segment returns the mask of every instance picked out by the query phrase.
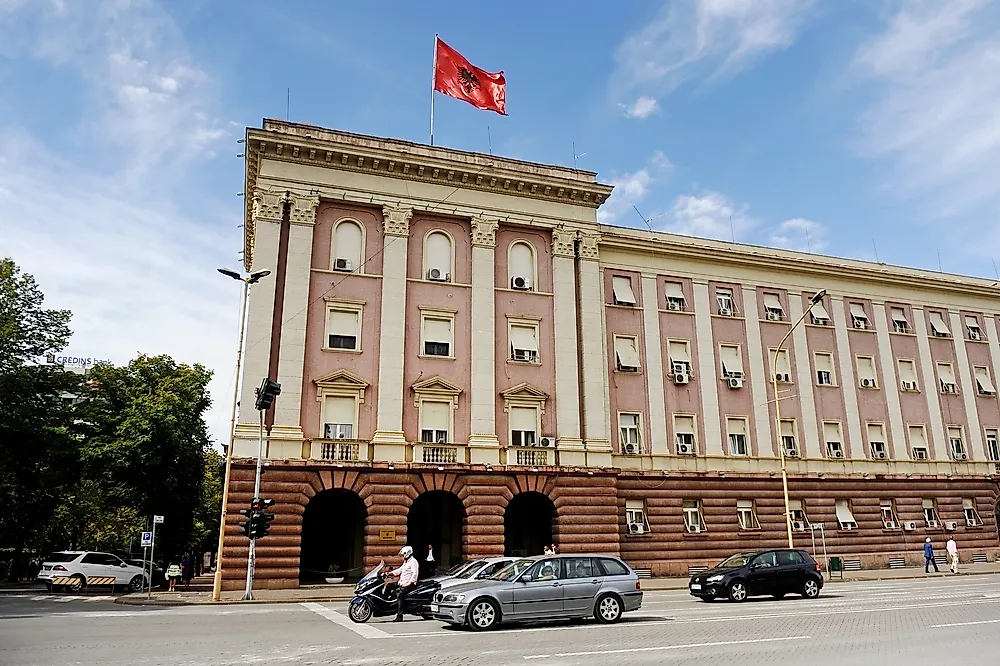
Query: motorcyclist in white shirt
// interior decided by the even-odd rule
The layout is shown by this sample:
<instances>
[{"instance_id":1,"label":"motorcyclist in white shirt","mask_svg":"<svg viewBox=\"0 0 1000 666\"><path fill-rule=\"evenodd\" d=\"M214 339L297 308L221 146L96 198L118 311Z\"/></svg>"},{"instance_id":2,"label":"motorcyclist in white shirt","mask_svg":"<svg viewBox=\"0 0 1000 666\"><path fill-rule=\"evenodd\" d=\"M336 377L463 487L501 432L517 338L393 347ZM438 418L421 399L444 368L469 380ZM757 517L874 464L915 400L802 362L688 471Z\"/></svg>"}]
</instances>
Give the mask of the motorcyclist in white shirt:
<instances>
[{"instance_id":1,"label":"motorcyclist in white shirt","mask_svg":"<svg viewBox=\"0 0 1000 666\"><path fill-rule=\"evenodd\" d=\"M397 614L393 622L399 622L403 621L403 610L405 598L408 592L414 588L419 578L419 563L413 556L413 549L409 546L405 546L399 551L399 555L404 558L401 566L391 572L392 576L398 577L398 584L399 593L397 601Z\"/></svg>"}]
</instances>

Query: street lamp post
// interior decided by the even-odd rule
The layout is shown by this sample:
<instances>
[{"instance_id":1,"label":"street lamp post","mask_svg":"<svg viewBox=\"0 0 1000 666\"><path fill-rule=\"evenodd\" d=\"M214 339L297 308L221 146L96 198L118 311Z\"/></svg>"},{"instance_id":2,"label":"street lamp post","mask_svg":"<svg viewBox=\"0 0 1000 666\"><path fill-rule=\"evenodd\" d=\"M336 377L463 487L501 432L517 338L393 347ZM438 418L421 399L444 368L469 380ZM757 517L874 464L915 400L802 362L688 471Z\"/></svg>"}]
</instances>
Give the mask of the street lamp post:
<instances>
[{"instance_id":1,"label":"street lamp post","mask_svg":"<svg viewBox=\"0 0 1000 666\"><path fill-rule=\"evenodd\" d=\"M776 431L778 439L781 468L788 545L790 549L794 548L789 496L786 459L783 443L781 439L781 414L780 399L778 395L778 380L777 376L778 358L785 343L797 326L799 326L815 305L819 303L826 294L826 290L821 290L812 297L808 306L800 317L789 329L779 343L775 350L772 365L772 383L774 396L776 425Z\"/></svg>"},{"instance_id":2,"label":"street lamp post","mask_svg":"<svg viewBox=\"0 0 1000 666\"><path fill-rule=\"evenodd\" d=\"M231 468L233 446L235 438L235 423L240 386L240 378L246 318L246 312L251 285L270 274L269 270L258 271L245 276L237 272L228 269L220 268L218 272L243 283L243 289L241 307L239 337L236 365L236 374L231 413L230 436L227 448L226 455L219 535L212 599L218 602L221 598L223 551Z\"/></svg>"}]
</instances>

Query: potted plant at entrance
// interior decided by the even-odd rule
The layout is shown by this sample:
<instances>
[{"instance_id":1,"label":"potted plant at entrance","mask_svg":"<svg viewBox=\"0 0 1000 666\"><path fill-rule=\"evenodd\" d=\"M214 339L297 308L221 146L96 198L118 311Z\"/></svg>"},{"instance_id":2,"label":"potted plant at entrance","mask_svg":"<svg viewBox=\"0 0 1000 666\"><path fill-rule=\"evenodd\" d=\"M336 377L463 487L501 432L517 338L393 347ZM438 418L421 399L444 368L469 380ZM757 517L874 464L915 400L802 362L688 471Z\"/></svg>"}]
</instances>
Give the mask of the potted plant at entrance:
<instances>
[{"instance_id":1,"label":"potted plant at entrance","mask_svg":"<svg viewBox=\"0 0 1000 666\"><path fill-rule=\"evenodd\" d=\"M329 584L341 584L344 582L345 578L342 571L338 565L333 564L329 566L325 579L325 582Z\"/></svg>"}]
</instances>

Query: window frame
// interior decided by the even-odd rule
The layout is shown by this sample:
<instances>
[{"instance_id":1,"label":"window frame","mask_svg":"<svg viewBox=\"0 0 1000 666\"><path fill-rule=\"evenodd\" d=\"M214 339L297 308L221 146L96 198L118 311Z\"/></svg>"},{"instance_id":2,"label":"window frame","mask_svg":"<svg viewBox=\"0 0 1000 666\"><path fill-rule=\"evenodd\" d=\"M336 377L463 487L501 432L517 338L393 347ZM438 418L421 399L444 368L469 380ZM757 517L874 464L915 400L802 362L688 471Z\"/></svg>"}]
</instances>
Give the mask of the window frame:
<instances>
[{"instance_id":1,"label":"window frame","mask_svg":"<svg viewBox=\"0 0 1000 666\"><path fill-rule=\"evenodd\" d=\"M635 289L632 284L632 276L616 274L612 274L611 278L612 284L612 304L616 306L634 308L638 307L638 300ZM626 290L632 301L620 299L618 295L625 296L624 290ZM624 291L619 295L619 286Z\"/></svg>"},{"instance_id":2,"label":"window frame","mask_svg":"<svg viewBox=\"0 0 1000 666\"><path fill-rule=\"evenodd\" d=\"M900 392L920 392L920 385L917 370L917 363L915 359L903 358L896 358L897 370L897 375L899 379ZM912 380L907 380L903 378L903 374L902 367L907 364L912 368ZM912 382L912 387L908 388L903 385L906 380Z\"/></svg>"},{"instance_id":3,"label":"window frame","mask_svg":"<svg viewBox=\"0 0 1000 666\"><path fill-rule=\"evenodd\" d=\"M946 437L948 441L948 449L951 459L958 461L969 459L969 452L965 442L965 438L964 427L960 425L946 425ZM957 437L953 436L957 433Z\"/></svg>"},{"instance_id":4,"label":"window frame","mask_svg":"<svg viewBox=\"0 0 1000 666\"><path fill-rule=\"evenodd\" d=\"M639 374L642 370L642 359L640 349L639 336L626 334L613 334L613 349L615 356L615 372L630 374ZM618 350L618 341L632 341L632 347L636 355L637 365L632 369L624 369L627 368L633 368L633 366L622 365Z\"/></svg>"},{"instance_id":5,"label":"window frame","mask_svg":"<svg viewBox=\"0 0 1000 666\"><path fill-rule=\"evenodd\" d=\"M625 510L626 531L628 535L634 536L638 534L646 534L651 532L644 498L643 499L626 499ZM641 525L642 529L634 533L630 530L633 524Z\"/></svg>"},{"instance_id":6,"label":"window frame","mask_svg":"<svg viewBox=\"0 0 1000 666\"><path fill-rule=\"evenodd\" d=\"M665 301L668 311L677 312L687 312L687 299L684 292L684 284L681 282L673 282L668 280L664 282L664 289ZM677 285L680 295L670 295L670 285ZM679 307L671 307L671 303L677 303L679 300Z\"/></svg>"},{"instance_id":7,"label":"window frame","mask_svg":"<svg viewBox=\"0 0 1000 666\"><path fill-rule=\"evenodd\" d=\"M739 378L746 378L743 364L742 345L739 343L725 342L720 342L718 347L719 353L720 375L722 379ZM724 349L735 349L737 358L739 363L739 370L727 370L726 365Z\"/></svg>"},{"instance_id":8,"label":"window frame","mask_svg":"<svg viewBox=\"0 0 1000 666\"><path fill-rule=\"evenodd\" d=\"M927 438L927 428L926 424L906 424L906 431L908 451L911 460L930 460L930 449L929 442ZM920 440L915 447L913 435L914 431L921 433ZM920 449L924 451L924 457L918 457L914 455L914 449Z\"/></svg>"},{"instance_id":9,"label":"window frame","mask_svg":"<svg viewBox=\"0 0 1000 666\"><path fill-rule=\"evenodd\" d=\"M337 255L337 233L340 226L345 223L349 224L353 224L359 228L361 233L361 244L359 250L358 262L356 266L352 266L350 272L357 274L364 274L364 267L366 263L367 231L366 227L359 219L347 216L339 219L334 223L331 230L330 257L330 270L338 270L334 268L336 260L342 258L354 261L352 257L342 257ZM345 273L348 271L336 271Z\"/></svg>"},{"instance_id":10,"label":"window frame","mask_svg":"<svg viewBox=\"0 0 1000 666\"><path fill-rule=\"evenodd\" d=\"M875 356L866 354L855 354L855 371L858 388L866 390L880 390L878 378L878 368ZM866 378L862 376L862 360L870 361L871 365L871 376ZM872 385L867 387L863 384L865 379L869 379Z\"/></svg>"},{"instance_id":11,"label":"window frame","mask_svg":"<svg viewBox=\"0 0 1000 666\"><path fill-rule=\"evenodd\" d=\"M799 457L796 421L794 418L782 418L778 425L779 430L778 435L779 445L782 449L784 457ZM791 435L786 435L784 431L784 425L790 425ZM792 447L787 447L786 438L791 438Z\"/></svg>"},{"instance_id":12,"label":"window frame","mask_svg":"<svg viewBox=\"0 0 1000 666\"><path fill-rule=\"evenodd\" d=\"M762 292L762 300L765 317L764 318L765 321L785 321L786 317L786 313L781 301L781 294L774 292ZM767 302L772 298L778 304L776 306Z\"/></svg>"},{"instance_id":13,"label":"window frame","mask_svg":"<svg viewBox=\"0 0 1000 666\"><path fill-rule=\"evenodd\" d=\"M838 525L838 530L843 531L854 531L858 529L858 524L853 512L850 499L846 498L837 498L835 501L835 509ZM840 512L842 506L844 507L851 520L842 520L842 516Z\"/></svg>"},{"instance_id":14,"label":"window frame","mask_svg":"<svg viewBox=\"0 0 1000 666\"><path fill-rule=\"evenodd\" d=\"M363 319L365 302L361 301L345 299L326 299L326 307L324 323L324 335L322 351L345 353L363 353L362 345ZM357 322L354 348L330 347L330 316L332 312L350 313L357 315Z\"/></svg>"},{"instance_id":15,"label":"window frame","mask_svg":"<svg viewBox=\"0 0 1000 666\"><path fill-rule=\"evenodd\" d=\"M841 460L846 459L846 449L843 438L843 424L839 421L824 421L821 422L822 427L824 448L827 458ZM833 425L837 426L838 440L827 440L826 425ZM841 455L838 456L833 452L839 449ZM831 449L831 444L835 444L838 446Z\"/></svg>"},{"instance_id":16,"label":"window frame","mask_svg":"<svg viewBox=\"0 0 1000 666\"><path fill-rule=\"evenodd\" d=\"M736 317L735 289L728 287L719 287L715 287L716 308L715 315L726 317ZM724 300L728 300L728 308L724 304ZM728 309L728 313L723 312Z\"/></svg>"},{"instance_id":17,"label":"window frame","mask_svg":"<svg viewBox=\"0 0 1000 666\"><path fill-rule=\"evenodd\" d=\"M418 414L418 421L419 443L423 445L438 446L451 446L455 445L454 438L454 407L452 402L446 399L440 398L424 398L419 401ZM447 410L447 430L442 431L437 428L426 428L424 423L425 407L429 403L444 405ZM424 433L429 431L433 433L431 442L424 439ZM445 441L441 442L436 435L440 432L445 432Z\"/></svg>"},{"instance_id":18,"label":"window frame","mask_svg":"<svg viewBox=\"0 0 1000 666\"><path fill-rule=\"evenodd\" d=\"M538 442L541 437L541 411L538 405L516 404L512 404L507 408L508 445L512 447L528 448L537 446ZM512 414L514 409L522 409L534 411L534 430L513 429L513 423ZM528 436L529 432L533 434L533 438ZM520 433L518 437L515 437L515 433ZM529 439L534 441L528 442Z\"/></svg>"},{"instance_id":19,"label":"window frame","mask_svg":"<svg viewBox=\"0 0 1000 666\"><path fill-rule=\"evenodd\" d=\"M894 499L888 500L880 500L880 515L883 525L883 529L894 530L901 530L902 526L899 520Z\"/></svg>"},{"instance_id":20,"label":"window frame","mask_svg":"<svg viewBox=\"0 0 1000 666\"><path fill-rule=\"evenodd\" d=\"M866 423L865 434L868 441L869 452L873 460L880 459L889 459L889 450L888 443L886 439L886 431L885 424L880 422L871 422ZM880 434L880 439L871 439L872 428L877 428ZM883 456L877 456L876 444L881 445Z\"/></svg>"},{"instance_id":21,"label":"window frame","mask_svg":"<svg viewBox=\"0 0 1000 666\"><path fill-rule=\"evenodd\" d=\"M740 531L757 531L762 530L756 512L755 500L751 499L737 499L737 505L736 509L738 522L740 526ZM750 524L749 526L743 518L748 515L750 519ZM749 504L749 506L741 506L741 502Z\"/></svg>"},{"instance_id":22,"label":"window frame","mask_svg":"<svg viewBox=\"0 0 1000 666\"><path fill-rule=\"evenodd\" d=\"M446 229L439 227L433 227L425 232L421 248L422 252L421 257L421 279L425 281L451 283L455 283L456 247L455 237ZM428 244L430 237L438 232L448 239L449 243L449 261L445 273L445 279L439 280L430 280L429 273L433 268L440 268L437 266L431 266L428 261L429 256L428 251Z\"/></svg>"},{"instance_id":23,"label":"window frame","mask_svg":"<svg viewBox=\"0 0 1000 666\"><path fill-rule=\"evenodd\" d=\"M935 364L939 386L939 392L943 395L958 395L960 391L953 364L949 362L936 361ZM947 368L952 381L947 383L945 380L945 374L941 372L943 368ZM952 390L946 390L948 386L952 387Z\"/></svg>"},{"instance_id":24,"label":"window frame","mask_svg":"<svg viewBox=\"0 0 1000 666\"><path fill-rule=\"evenodd\" d=\"M705 522L702 503L700 499L682 499L682 514L686 533L701 533L707 531L707 526ZM690 502L694 506L687 506ZM696 525L697 529L691 529L695 527Z\"/></svg>"},{"instance_id":25,"label":"window frame","mask_svg":"<svg viewBox=\"0 0 1000 666\"><path fill-rule=\"evenodd\" d=\"M984 430L984 448L989 461L994 462L1000 462L1000 428L996 427L986 427ZM991 446L992 439L992 448Z\"/></svg>"},{"instance_id":26,"label":"window frame","mask_svg":"<svg viewBox=\"0 0 1000 666\"><path fill-rule=\"evenodd\" d=\"M980 342L987 341L979 324L979 315L963 314L963 321L966 332L966 340ZM974 324L970 323L969 319L973 320Z\"/></svg>"},{"instance_id":27,"label":"window frame","mask_svg":"<svg viewBox=\"0 0 1000 666\"><path fill-rule=\"evenodd\" d=\"M636 446L636 453L627 455L641 455L644 453L643 446L644 442L642 413L637 411L620 411L617 413L618 421L618 434L620 451L626 455L626 445L633 444ZM635 417L635 425L622 426L622 416ZM634 429L636 442L626 441L627 437L626 428L630 431Z\"/></svg>"},{"instance_id":28,"label":"window frame","mask_svg":"<svg viewBox=\"0 0 1000 666\"><path fill-rule=\"evenodd\" d=\"M941 527L941 522L940 515L937 504L936 498L922 498L922 513L926 528L931 529L936 529ZM931 513L927 514L929 510ZM930 506L927 506L929 502Z\"/></svg>"},{"instance_id":29,"label":"window frame","mask_svg":"<svg viewBox=\"0 0 1000 666\"><path fill-rule=\"evenodd\" d=\"M752 448L750 440L750 433L748 419L744 416L727 416L726 420L727 448L729 456L740 458L750 457L752 453ZM743 437L742 444L744 449L744 453L736 453L734 443L734 437ZM743 424L743 433L731 432L730 422L739 422Z\"/></svg>"},{"instance_id":30,"label":"window frame","mask_svg":"<svg viewBox=\"0 0 1000 666\"><path fill-rule=\"evenodd\" d=\"M835 354L829 351L819 350L813 352L814 380L816 386L839 387L835 361ZM829 370L820 370L820 365L818 361L820 357L824 357L829 358ZM829 383L822 382L821 372L826 372L829 376Z\"/></svg>"},{"instance_id":31,"label":"window frame","mask_svg":"<svg viewBox=\"0 0 1000 666\"><path fill-rule=\"evenodd\" d=\"M967 527L983 527L983 521L978 511L975 497L969 498L963 498L963 516Z\"/></svg>"},{"instance_id":32,"label":"window frame","mask_svg":"<svg viewBox=\"0 0 1000 666\"><path fill-rule=\"evenodd\" d=\"M929 310L927 313L930 338L937 338L946 339L951 338L955 335L951 330L945 317L949 313L936 310ZM941 330L939 331L935 324L937 320L940 320Z\"/></svg>"},{"instance_id":33,"label":"window frame","mask_svg":"<svg viewBox=\"0 0 1000 666\"><path fill-rule=\"evenodd\" d=\"M996 386L990 374L990 370L989 366L985 366L973 365L973 379L976 385L976 391L979 396L988 397L992 397L996 395ZM980 369L985 377L986 384L984 387L980 377Z\"/></svg>"},{"instance_id":34,"label":"window frame","mask_svg":"<svg viewBox=\"0 0 1000 666\"><path fill-rule=\"evenodd\" d=\"M535 365L541 365L540 354L540 320L523 317L517 317L507 316L508 342L508 362L520 364ZM535 346L533 358L521 359L515 358L514 338L513 331L515 327L528 329L532 329L533 333ZM520 351L533 351L531 350L517 350Z\"/></svg>"},{"instance_id":35,"label":"window frame","mask_svg":"<svg viewBox=\"0 0 1000 666\"><path fill-rule=\"evenodd\" d=\"M801 499L789 498L789 509L787 519L792 525L793 531L808 531L811 523L807 515L805 500ZM798 521L804 525L800 528L796 528L795 525ZM799 508L797 509L791 508L796 504Z\"/></svg>"},{"instance_id":36,"label":"window frame","mask_svg":"<svg viewBox=\"0 0 1000 666\"><path fill-rule=\"evenodd\" d=\"M889 305L889 318L891 326L891 332L895 334L912 334L913 330L908 318L907 319L905 306ZM898 320L893 310L898 310L900 314Z\"/></svg>"},{"instance_id":37,"label":"window frame","mask_svg":"<svg viewBox=\"0 0 1000 666\"><path fill-rule=\"evenodd\" d=\"M321 439L325 441L336 441L339 439L344 439L354 441L358 441L359 402L356 394L336 393L328 392L322 395L320 406L320 429ZM352 419L351 423L339 423L327 422L326 418L327 414L327 402L332 399L341 399L353 401L352 415ZM345 438L327 437L326 429L328 425L335 425L339 426L348 425L351 427L351 436Z\"/></svg>"},{"instance_id":38,"label":"window frame","mask_svg":"<svg viewBox=\"0 0 1000 666\"><path fill-rule=\"evenodd\" d=\"M455 360L455 327L456 311L421 307L420 312L420 345L418 357L423 358ZM426 324L427 320L448 321L450 329L450 340L446 342L449 346L448 355L428 354L426 346L428 342L440 344L444 341L427 339Z\"/></svg>"},{"instance_id":39,"label":"window frame","mask_svg":"<svg viewBox=\"0 0 1000 666\"><path fill-rule=\"evenodd\" d=\"M529 283L527 288L519 291L537 291L538 264L537 257L537 252L533 243L526 239L522 238L513 239L508 245L507 252L507 261L508 287L513 288L513 280L518 277L526 278ZM519 244L524 246L529 250L531 267L530 275L515 275L512 270L513 263L512 256L515 246Z\"/></svg>"},{"instance_id":40,"label":"window frame","mask_svg":"<svg viewBox=\"0 0 1000 666\"><path fill-rule=\"evenodd\" d=\"M863 302L858 302L848 301L848 309L850 313L851 326L851 330L871 330L871 320ZM856 311L854 306L858 306L860 312ZM863 325L857 325L863 320Z\"/></svg>"},{"instance_id":41,"label":"window frame","mask_svg":"<svg viewBox=\"0 0 1000 666\"><path fill-rule=\"evenodd\" d=\"M672 420L674 439L674 455L694 456L698 454L698 424L696 414L680 413L673 413ZM681 443L678 438L682 435L691 435L691 452L683 454L679 452L678 445ZM691 431L680 430L678 426L678 419L690 419L691 425Z\"/></svg>"},{"instance_id":42,"label":"window frame","mask_svg":"<svg viewBox=\"0 0 1000 666\"><path fill-rule=\"evenodd\" d=\"M767 351L767 360L773 377L782 377L777 383L790 384L794 383L794 375L791 365L791 356L787 348L781 348L777 364L775 357L776 348L769 348ZM779 359L784 359L783 362L787 372L780 372L782 364Z\"/></svg>"},{"instance_id":43,"label":"window frame","mask_svg":"<svg viewBox=\"0 0 1000 666\"><path fill-rule=\"evenodd\" d=\"M689 340L682 339L668 338L666 347L668 363L670 364L670 374L679 374L678 369L674 367L674 363L686 365L683 371L691 378L692 374L691 345ZM671 345L679 345L684 349L685 359L675 359L671 352Z\"/></svg>"}]
</instances>

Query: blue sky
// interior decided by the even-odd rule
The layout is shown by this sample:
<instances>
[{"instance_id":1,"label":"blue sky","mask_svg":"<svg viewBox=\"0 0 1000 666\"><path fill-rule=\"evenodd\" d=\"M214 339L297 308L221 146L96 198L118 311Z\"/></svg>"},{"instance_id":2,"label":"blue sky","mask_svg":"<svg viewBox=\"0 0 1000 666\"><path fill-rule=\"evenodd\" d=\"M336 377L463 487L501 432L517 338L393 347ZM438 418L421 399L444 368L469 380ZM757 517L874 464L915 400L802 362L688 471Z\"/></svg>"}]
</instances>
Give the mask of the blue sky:
<instances>
[{"instance_id":1,"label":"blue sky","mask_svg":"<svg viewBox=\"0 0 1000 666\"><path fill-rule=\"evenodd\" d=\"M229 411L239 289L213 271L239 262L242 176L239 137L266 116L283 118L291 88L290 120L426 142L434 32L484 69L506 71L508 118L439 96L436 108L436 144L485 151L522 159L571 165L575 146L579 164L617 187L600 218L612 224L642 225L633 204L659 229L875 260L924 268L945 271L993 277L1000 250L998 167L1000 155L1000 0L663 0L443 3L222 0L0 0L0 249L38 277L52 304L74 309L72 353L125 361L139 352L165 352L215 368L212 432L223 438Z\"/></svg>"}]
</instances>

